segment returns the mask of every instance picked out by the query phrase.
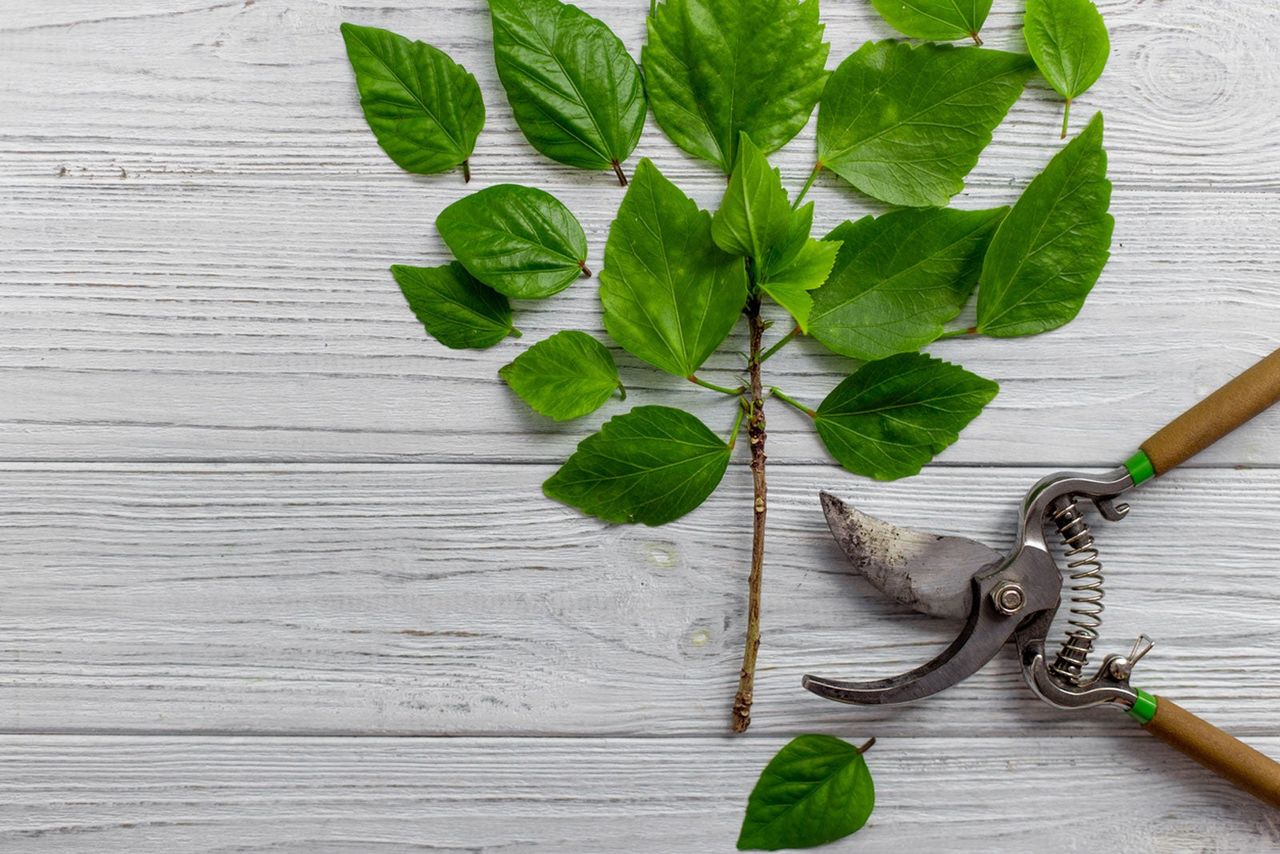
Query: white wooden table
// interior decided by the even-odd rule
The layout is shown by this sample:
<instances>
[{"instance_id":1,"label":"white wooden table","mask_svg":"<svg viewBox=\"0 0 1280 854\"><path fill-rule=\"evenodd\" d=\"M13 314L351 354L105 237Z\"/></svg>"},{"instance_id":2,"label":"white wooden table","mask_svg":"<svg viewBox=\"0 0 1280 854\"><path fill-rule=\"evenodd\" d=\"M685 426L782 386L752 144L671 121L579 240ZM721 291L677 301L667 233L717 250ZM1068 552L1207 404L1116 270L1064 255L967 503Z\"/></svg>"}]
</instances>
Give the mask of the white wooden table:
<instances>
[{"instance_id":1,"label":"white wooden table","mask_svg":"<svg viewBox=\"0 0 1280 854\"><path fill-rule=\"evenodd\" d=\"M751 734L725 735L744 627L749 476L741 458L708 505L667 528L607 527L540 497L539 482L608 411L567 427L532 418L494 377L497 366L559 326L600 329L593 283L520 311L525 338L485 352L448 352L423 334L385 270L390 262L440 263L446 256L431 223L444 205L488 183L530 180L562 197L585 223L596 268L620 193L609 174L583 174L543 160L519 136L494 76L484 3L440 0L0 0L0 712L0 849L7 851L730 851L755 774L783 741L805 730L881 740L870 756L880 800L869 826L837 851L1265 851L1280 845L1280 821L1110 712L1059 715L1030 696L1008 656L954 690L913 707L862 711L824 702L798 688L802 672L888 674L927 659L949 629L881 602L848 568L827 536L814 493L828 486L886 517L1007 543L1020 492L1048 469L1116 464L1150 431L1280 342L1280 14L1275 0L1101 0L1114 45L1102 82L1077 105L1075 127L1104 109L1117 225L1112 261L1077 322L1024 341L952 340L930 349L1002 383L1002 395L940 460L915 480L873 485L832 466L797 413L771 408L771 512L761 673ZM1142 629L1159 641L1139 680L1275 755L1280 754L1280 412L1271 413L1142 493L1129 520L1099 533L1109 571L1105 648L1121 649ZM411 177L388 162L363 124L337 28L343 19L388 27L444 47L479 77L489 110L469 189L457 175ZM1058 147L1059 101L1035 84L1000 128L957 206L1008 204ZM803 342L769 364L777 385L816 401L849 366ZM722 400L621 357L635 402L683 404L728 427ZM639 150L710 208L724 179L673 149L651 121ZM824 0L833 65L865 39L891 35L862 0ZM873 208L827 175L813 192L822 229ZM639 51L647 0L582 2ZM990 46L1019 49L1020 0L999 0L984 33ZM775 160L796 188L813 160L812 127Z\"/></svg>"}]
</instances>

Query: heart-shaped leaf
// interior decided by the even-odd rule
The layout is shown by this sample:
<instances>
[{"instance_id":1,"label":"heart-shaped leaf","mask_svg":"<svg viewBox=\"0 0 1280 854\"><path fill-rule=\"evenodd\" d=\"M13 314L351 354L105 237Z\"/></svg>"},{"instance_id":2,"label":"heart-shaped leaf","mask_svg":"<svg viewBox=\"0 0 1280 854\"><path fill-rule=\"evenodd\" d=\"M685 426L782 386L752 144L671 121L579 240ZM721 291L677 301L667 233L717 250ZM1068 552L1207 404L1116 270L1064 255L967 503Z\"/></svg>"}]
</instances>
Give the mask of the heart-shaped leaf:
<instances>
[{"instance_id":1,"label":"heart-shaped leaf","mask_svg":"<svg viewBox=\"0 0 1280 854\"><path fill-rule=\"evenodd\" d=\"M727 174L733 168L740 133L746 132L765 153L779 149L804 127L823 88L828 45L822 41L823 27L819 20L816 0L663 0L648 21L648 41L641 54L652 109L660 126L677 145L693 156L715 163Z\"/></svg>"},{"instance_id":2,"label":"heart-shaped leaf","mask_svg":"<svg viewBox=\"0 0 1280 854\"><path fill-rule=\"evenodd\" d=\"M493 26L494 51L498 72L519 127L535 149L554 160L580 168L604 170L613 168L625 184L620 164L633 152L643 128L647 107L639 70L620 39L603 23L574 6L552 0L489 0Z\"/></svg>"},{"instance_id":3,"label":"heart-shaped leaf","mask_svg":"<svg viewBox=\"0 0 1280 854\"><path fill-rule=\"evenodd\" d=\"M1091 0L1028 0L1024 17L1024 34L1029 51L1039 69L1049 83L1066 101L1062 130L1063 138L1067 134L1071 103L1075 98L1086 91L1097 81L1105 67L1110 49L1109 35L1101 15Z\"/></svg>"},{"instance_id":4,"label":"heart-shaped leaf","mask_svg":"<svg viewBox=\"0 0 1280 854\"><path fill-rule=\"evenodd\" d=\"M901 32L914 38L943 41L970 38L981 44L978 34L990 11L992 0L871 0L873 6L888 23Z\"/></svg>"},{"instance_id":5,"label":"heart-shaped leaf","mask_svg":"<svg viewBox=\"0 0 1280 854\"><path fill-rule=\"evenodd\" d=\"M586 238L580 223L567 208L552 195L536 188L510 184L502 184L487 188L451 204L436 218L437 229L453 254L473 276L496 290L513 298L543 298L559 292L587 273L585 262L587 251Z\"/></svg>"},{"instance_id":6,"label":"heart-shaped leaf","mask_svg":"<svg viewBox=\"0 0 1280 854\"><path fill-rule=\"evenodd\" d=\"M835 265L824 286L814 294L814 307L810 315L810 335L836 353L867 361L918 349L944 333L943 324L957 317L977 283L989 241L1008 209L969 211L941 208L897 211L842 224L830 233L829 239L842 241Z\"/></svg>"},{"instance_id":7,"label":"heart-shaped leaf","mask_svg":"<svg viewBox=\"0 0 1280 854\"><path fill-rule=\"evenodd\" d=\"M737 846L741 850L773 850L811 847L831 842L853 833L863 827L873 810L875 801L874 785L863 755L858 748L835 737L824 735L801 735L785 745L766 766L750 795Z\"/></svg>"},{"instance_id":8,"label":"heart-shaped leaf","mask_svg":"<svg viewBox=\"0 0 1280 854\"><path fill-rule=\"evenodd\" d=\"M559 421L574 419L595 411L622 388L615 363L609 351L591 335L577 331L561 331L535 344L509 364L499 370L499 374L509 387L535 411Z\"/></svg>"},{"instance_id":9,"label":"heart-shaped leaf","mask_svg":"<svg viewBox=\"0 0 1280 854\"><path fill-rule=\"evenodd\" d=\"M410 40L386 30L343 23L341 30L355 75L364 115L380 146L397 165L409 172L432 175L462 165L467 181L470 176L468 162L486 117L480 90L475 78L445 53L423 42Z\"/></svg>"},{"instance_id":10,"label":"heart-shaped leaf","mask_svg":"<svg viewBox=\"0 0 1280 854\"><path fill-rule=\"evenodd\" d=\"M604 325L609 334L630 353L669 373L686 378L694 373L731 331L746 301L747 283L743 259L724 253L711 239L711 218L664 176L648 159L641 160L609 232L600 280L600 294L604 309Z\"/></svg>"},{"instance_id":11,"label":"heart-shaped leaf","mask_svg":"<svg viewBox=\"0 0 1280 854\"><path fill-rule=\"evenodd\" d=\"M512 312L506 297L473 278L459 263L455 262L440 267L425 268L393 264L391 272L413 312L429 333L447 347L454 349L490 347L509 335L520 335L512 326Z\"/></svg>"},{"instance_id":12,"label":"heart-shaped leaf","mask_svg":"<svg viewBox=\"0 0 1280 854\"><path fill-rule=\"evenodd\" d=\"M992 238L979 279L977 331L997 338L1036 334L1064 325L1078 314L1108 260L1114 221L1108 210L1112 186L1106 176L1107 158L1103 147L1103 119L1099 112L1081 134L1065 146L1030 183Z\"/></svg>"},{"instance_id":13,"label":"heart-shaped leaf","mask_svg":"<svg viewBox=\"0 0 1280 854\"><path fill-rule=\"evenodd\" d=\"M818 161L863 192L891 204L914 207L943 206L963 187L963 178L972 170L996 127L1019 96L1034 67L1027 56L975 47L960 48L928 44L913 46L897 41L868 42L843 61L828 81L818 110Z\"/></svg>"},{"instance_id":14,"label":"heart-shaped leaf","mask_svg":"<svg viewBox=\"0 0 1280 854\"><path fill-rule=\"evenodd\" d=\"M998 392L998 385L952 364L917 353L905 353L863 365L828 395L814 415L815 426L826 448L846 470L880 480L892 480L917 474L923 465L955 441L961 431Z\"/></svg>"},{"instance_id":15,"label":"heart-shaped leaf","mask_svg":"<svg viewBox=\"0 0 1280 854\"><path fill-rule=\"evenodd\" d=\"M727 469L731 448L693 415L678 409L661 406L642 406L608 420L599 432L584 439L566 463L543 485L546 496L610 522L642 523L655 526L674 520L699 506L717 487Z\"/></svg>"}]
</instances>

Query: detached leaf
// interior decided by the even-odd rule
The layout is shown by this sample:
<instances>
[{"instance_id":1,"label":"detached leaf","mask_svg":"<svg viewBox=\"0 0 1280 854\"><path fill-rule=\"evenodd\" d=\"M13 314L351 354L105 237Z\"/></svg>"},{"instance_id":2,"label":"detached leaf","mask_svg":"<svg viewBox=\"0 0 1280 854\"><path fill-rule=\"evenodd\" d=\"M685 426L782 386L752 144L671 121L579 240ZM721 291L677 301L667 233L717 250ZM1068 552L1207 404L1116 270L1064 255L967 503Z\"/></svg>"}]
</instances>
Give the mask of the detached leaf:
<instances>
[{"instance_id":1,"label":"detached leaf","mask_svg":"<svg viewBox=\"0 0 1280 854\"><path fill-rule=\"evenodd\" d=\"M863 192L891 204L914 207L943 206L963 187L963 178L972 170L996 127L1019 96L1034 67L1026 56L974 47L959 48L928 44L913 46L899 41L867 42L843 62L831 76L824 91L817 124L819 162Z\"/></svg>"},{"instance_id":2,"label":"detached leaf","mask_svg":"<svg viewBox=\"0 0 1280 854\"><path fill-rule=\"evenodd\" d=\"M610 522L643 523L652 527L674 520L699 506L717 487L727 469L731 448L694 416L679 409L660 406L642 406L607 421L599 432L583 440L568 461L543 485L546 496Z\"/></svg>"},{"instance_id":3,"label":"detached leaf","mask_svg":"<svg viewBox=\"0 0 1280 854\"><path fill-rule=\"evenodd\" d=\"M803 333L809 332L813 299L809 292L819 288L826 282L836 261L841 244L838 240L817 240L806 238L798 253L783 263L767 268L759 283L761 289L790 313Z\"/></svg>"},{"instance_id":4,"label":"detached leaf","mask_svg":"<svg viewBox=\"0 0 1280 854\"><path fill-rule=\"evenodd\" d=\"M815 426L826 448L846 470L880 480L892 480L917 474L923 465L955 441L959 433L998 392L998 385L952 364L917 353L905 353L863 365L828 395L815 414Z\"/></svg>"},{"instance_id":5,"label":"detached leaf","mask_svg":"<svg viewBox=\"0 0 1280 854\"><path fill-rule=\"evenodd\" d=\"M604 325L609 334L629 352L666 372L683 377L692 375L723 341L734 326L746 300L747 282L743 261L720 250L711 239L711 217L668 180L647 158L641 160L609 232L599 290L604 309Z\"/></svg>"},{"instance_id":6,"label":"detached leaf","mask_svg":"<svg viewBox=\"0 0 1280 854\"><path fill-rule=\"evenodd\" d=\"M663 131L687 153L716 164L728 174L734 165L740 132L747 132L764 153L778 150L807 124L823 86L828 45L821 40L824 28L819 20L816 0L664 0L648 20L648 41L641 54L652 110Z\"/></svg>"},{"instance_id":7,"label":"detached leaf","mask_svg":"<svg viewBox=\"0 0 1280 854\"><path fill-rule=\"evenodd\" d=\"M991 0L871 0L873 6L889 24L904 34L914 38L943 41L970 38L978 40L977 36L989 13L992 4Z\"/></svg>"},{"instance_id":8,"label":"detached leaf","mask_svg":"<svg viewBox=\"0 0 1280 854\"><path fill-rule=\"evenodd\" d=\"M828 237L843 241L834 270L814 297L810 334L834 352L865 361L916 350L943 334L943 324L957 317L977 283L988 243L1009 209L966 211L944 208L897 211L840 225Z\"/></svg>"},{"instance_id":9,"label":"detached leaf","mask_svg":"<svg viewBox=\"0 0 1280 854\"><path fill-rule=\"evenodd\" d=\"M586 238L580 223L562 203L550 194L535 188L511 184L501 184L481 190L450 205L436 218L437 229L453 254L473 276L501 293L514 298L543 298L561 291L586 273Z\"/></svg>"},{"instance_id":10,"label":"detached leaf","mask_svg":"<svg viewBox=\"0 0 1280 854\"><path fill-rule=\"evenodd\" d=\"M396 164L410 173L431 174L447 171L462 163L467 181L470 177L467 163L486 118L482 98L476 79L445 53L420 41L412 41L390 31L344 23L341 30L355 75L363 112L380 146Z\"/></svg>"},{"instance_id":11,"label":"detached leaf","mask_svg":"<svg viewBox=\"0 0 1280 854\"><path fill-rule=\"evenodd\" d=\"M1024 18L1024 34L1029 51L1039 69L1051 86L1066 99L1062 136L1067 134L1070 106L1075 98L1089 89L1099 78L1106 64L1110 49L1109 36L1101 14L1091 0L1028 0Z\"/></svg>"},{"instance_id":12,"label":"detached leaf","mask_svg":"<svg viewBox=\"0 0 1280 854\"><path fill-rule=\"evenodd\" d=\"M553 0L490 0L496 66L519 127L534 148L551 159L576 167L601 170L613 168L622 176L620 165L633 152L643 128L647 107L639 69L617 36L602 22L576 7Z\"/></svg>"},{"instance_id":13,"label":"detached leaf","mask_svg":"<svg viewBox=\"0 0 1280 854\"><path fill-rule=\"evenodd\" d=\"M1108 259L1114 221L1108 211L1112 185L1106 177L1107 157L1102 147L1104 122L1099 112L1081 134L1065 146L1028 186L993 237L986 255L979 286L977 329L983 334L998 337L1029 335L1055 329L1077 316Z\"/></svg>"},{"instance_id":14,"label":"detached leaf","mask_svg":"<svg viewBox=\"0 0 1280 854\"><path fill-rule=\"evenodd\" d=\"M874 807L875 795L873 782L864 758L856 747L835 737L824 735L801 735L785 745L767 765L750 795L737 846L739 850L774 850L822 845L853 833L864 826Z\"/></svg>"},{"instance_id":15,"label":"detached leaf","mask_svg":"<svg viewBox=\"0 0 1280 854\"><path fill-rule=\"evenodd\" d=\"M560 421L578 418L599 408L621 387L615 362L607 349L592 336L578 331L561 331L535 344L497 373L534 411Z\"/></svg>"},{"instance_id":16,"label":"detached leaf","mask_svg":"<svg viewBox=\"0 0 1280 854\"><path fill-rule=\"evenodd\" d=\"M414 314L430 334L447 347L455 349L490 347L508 336L520 334L512 327L512 311L506 298L470 276L460 263L454 262L445 266L425 268L393 264L391 271Z\"/></svg>"}]
</instances>

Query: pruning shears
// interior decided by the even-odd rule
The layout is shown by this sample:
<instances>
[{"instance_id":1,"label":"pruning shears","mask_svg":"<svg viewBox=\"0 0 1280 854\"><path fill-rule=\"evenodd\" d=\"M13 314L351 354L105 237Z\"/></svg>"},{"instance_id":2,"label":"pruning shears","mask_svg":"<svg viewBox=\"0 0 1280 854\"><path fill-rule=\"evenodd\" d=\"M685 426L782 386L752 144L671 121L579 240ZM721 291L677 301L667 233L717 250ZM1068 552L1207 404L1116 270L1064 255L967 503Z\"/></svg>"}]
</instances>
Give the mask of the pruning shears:
<instances>
[{"instance_id":1,"label":"pruning shears","mask_svg":"<svg viewBox=\"0 0 1280 854\"><path fill-rule=\"evenodd\" d=\"M868 705L903 703L929 696L965 680L997 655L1007 641L1014 640L1026 682L1039 698L1057 708L1074 709L1103 705L1124 709L1148 731L1271 806L1280 808L1280 764L1172 702L1129 684L1134 666L1155 644L1142 634L1127 655L1108 654L1095 670L1088 665L1102 620L1103 578L1099 554L1083 508L1091 505L1109 522L1124 520L1130 506L1116 501L1131 489L1173 469L1280 400L1280 350L1276 350L1147 439L1125 464L1101 476L1070 472L1051 474L1032 486L1024 498L1015 546L1005 555L973 540L902 528L861 513L827 492L821 496L829 528L856 568L876 587L897 601L930 615L966 619L958 638L932 661L902 675L863 683L805 675L802 685L816 694L839 702ZM1064 579L1046 533L1060 539L1070 596L1067 636L1052 657L1045 643L1063 597Z\"/></svg>"}]
</instances>

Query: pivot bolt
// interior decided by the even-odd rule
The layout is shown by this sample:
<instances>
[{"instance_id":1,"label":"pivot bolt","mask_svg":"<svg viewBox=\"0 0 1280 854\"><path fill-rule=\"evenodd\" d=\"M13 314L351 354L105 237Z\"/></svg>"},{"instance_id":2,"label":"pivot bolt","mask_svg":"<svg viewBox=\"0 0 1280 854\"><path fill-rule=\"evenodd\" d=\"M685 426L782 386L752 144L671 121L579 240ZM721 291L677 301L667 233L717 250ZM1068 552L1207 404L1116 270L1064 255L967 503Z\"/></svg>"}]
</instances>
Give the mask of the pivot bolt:
<instances>
[{"instance_id":1,"label":"pivot bolt","mask_svg":"<svg viewBox=\"0 0 1280 854\"><path fill-rule=\"evenodd\" d=\"M1007 615L1013 615L1020 611L1025 603L1025 595L1022 586L1015 582L1007 581L998 585L990 594L993 604L1000 613Z\"/></svg>"}]
</instances>

